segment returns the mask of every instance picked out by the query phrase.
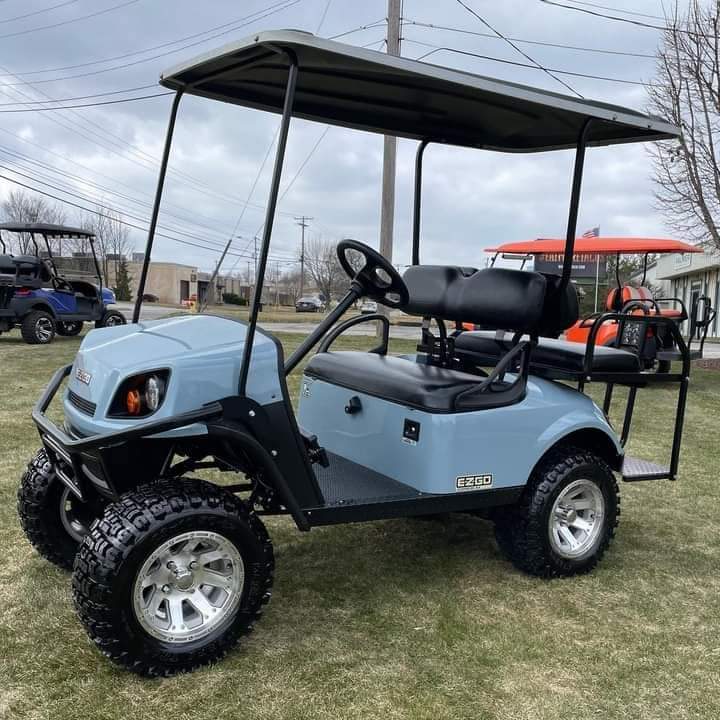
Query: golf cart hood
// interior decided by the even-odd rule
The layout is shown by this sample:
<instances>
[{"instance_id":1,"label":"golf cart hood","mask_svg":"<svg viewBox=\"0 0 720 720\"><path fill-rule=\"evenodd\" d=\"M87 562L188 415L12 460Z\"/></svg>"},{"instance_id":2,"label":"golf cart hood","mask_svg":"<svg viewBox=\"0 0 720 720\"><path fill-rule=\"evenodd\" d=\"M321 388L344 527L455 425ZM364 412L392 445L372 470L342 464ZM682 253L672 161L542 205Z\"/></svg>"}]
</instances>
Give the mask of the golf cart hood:
<instances>
[{"instance_id":1,"label":"golf cart hood","mask_svg":"<svg viewBox=\"0 0 720 720\"><path fill-rule=\"evenodd\" d=\"M152 418L159 419L199 408L205 404L237 393L240 367L247 331L246 323L220 317L194 315L93 330L84 338L73 364L64 403L66 418L72 427L84 434L92 434L131 425L139 420L135 418L107 418L108 409L122 382L133 375L155 371L167 371L169 375L164 402ZM258 331L254 340L248 395L261 404L282 400L279 372L282 362L279 346L273 338Z\"/></svg>"}]
</instances>

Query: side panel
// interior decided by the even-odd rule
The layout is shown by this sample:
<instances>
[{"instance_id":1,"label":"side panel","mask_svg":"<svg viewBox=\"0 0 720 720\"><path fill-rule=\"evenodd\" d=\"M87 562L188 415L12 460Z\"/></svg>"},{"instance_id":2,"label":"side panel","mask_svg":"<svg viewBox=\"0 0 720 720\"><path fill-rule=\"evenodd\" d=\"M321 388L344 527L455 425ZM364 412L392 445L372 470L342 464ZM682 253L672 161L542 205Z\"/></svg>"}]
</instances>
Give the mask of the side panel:
<instances>
[{"instance_id":1,"label":"side panel","mask_svg":"<svg viewBox=\"0 0 720 720\"><path fill-rule=\"evenodd\" d=\"M299 422L304 429L317 435L321 445L332 452L426 493L449 493L488 488L502 489L525 484L534 466L545 451L564 436L579 429L594 428L607 434L622 453L615 436L599 408L586 396L565 386L531 377L525 401L509 407L454 414L432 414L345 389L305 376L302 383ZM344 409L352 396L358 396L361 410L348 415ZM416 441L403 435L412 433L412 426L419 426Z\"/></svg>"}]
</instances>

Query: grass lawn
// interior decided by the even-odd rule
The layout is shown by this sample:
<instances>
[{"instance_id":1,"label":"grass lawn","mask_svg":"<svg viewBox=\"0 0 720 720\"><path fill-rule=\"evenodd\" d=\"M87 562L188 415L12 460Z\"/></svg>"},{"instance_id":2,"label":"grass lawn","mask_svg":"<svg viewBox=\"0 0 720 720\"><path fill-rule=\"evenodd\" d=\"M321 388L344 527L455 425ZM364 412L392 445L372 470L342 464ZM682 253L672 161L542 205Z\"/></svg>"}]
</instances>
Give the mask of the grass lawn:
<instances>
[{"instance_id":1,"label":"grass lawn","mask_svg":"<svg viewBox=\"0 0 720 720\"><path fill-rule=\"evenodd\" d=\"M54 368L71 360L79 340L60 337L49 347L26 346L16 333L0 337L0 360L4 373L0 476L0 718L104 719L147 718L169 719L390 718L616 719L720 718L720 512L716 454L720 446L720 372L694 371L687 417L680 481L622 485L622 516L616 541L597 571L583 578L546 582L521 575L498 553L489 523L462 515L437 521L397 520L317 529L300 534L285 517L267 520L276 551L276 579L273 597L255 632L220 664L189 675L151 682L114 668L98 654L73 615L68 576L39 558L21 535L15 511L15 492L25 464L39 444L29 411ZM657 387L640 393L630 453L663 462L669 450L673 391ZM288 351L300 341L298 334L280 336ZM372 340L353 337L345 341L346 348ZM394 350L411 350L413 342L394 342ZM468 452L482 453L482 439ZM297 376L290 389L297 394Z\"/></svg>"}]
</instances>

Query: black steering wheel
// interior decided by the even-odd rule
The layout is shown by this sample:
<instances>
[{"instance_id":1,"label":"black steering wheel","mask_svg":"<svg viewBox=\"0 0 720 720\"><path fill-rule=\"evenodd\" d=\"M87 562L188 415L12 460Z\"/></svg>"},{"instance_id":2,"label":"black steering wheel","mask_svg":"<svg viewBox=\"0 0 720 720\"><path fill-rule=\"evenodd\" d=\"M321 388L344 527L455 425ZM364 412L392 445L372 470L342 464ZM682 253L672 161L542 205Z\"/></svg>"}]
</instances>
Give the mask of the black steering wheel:
<instances>
[{"instance_id":1,"label":"black steering wheel","mask_svg":"<svg viewBox=\"0 0 720 720\"><path fill-rule=\"evenodd\" d=\"M352 280L360 285L364 295L382 304L392 308L400 308L406 305L409 300L409 291L404 281L398 272L384 256L363 243L350 239L346 239L337 244L337 254L341 267ZM358 262L354 262L347 256L350 251L360 255L364 261L362 265Z\"/></svg>"}]
</instances>

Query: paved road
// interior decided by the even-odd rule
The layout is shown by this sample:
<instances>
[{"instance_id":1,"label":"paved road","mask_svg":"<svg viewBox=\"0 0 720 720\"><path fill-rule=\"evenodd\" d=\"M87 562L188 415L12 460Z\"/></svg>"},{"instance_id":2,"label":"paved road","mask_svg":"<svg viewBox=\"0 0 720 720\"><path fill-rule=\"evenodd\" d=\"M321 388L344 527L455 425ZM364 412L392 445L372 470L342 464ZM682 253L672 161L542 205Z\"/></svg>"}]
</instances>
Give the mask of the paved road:
<instances>
[{"instance_id":1,"label":"paved road","mask_svg":"<svg viewBox=\"0 0 720 720\"><path fill-rule=\"evenodd\" d=\"M316 327L316 323L304 322L289 322L285 323L279 322L263 322L261 317L260 326L271 332L309 334ZM140 319L147 320L160 319L173 313L182 312L177 309L160 306L152 303L143 303ZM391 326L391 336L397 338L419 338L420 332L419 327L409 327ZM351 328L346 334L362 336L370 336L375 334L375 326L369 324L365 327ZM118 303L117 308L127 316L128 320L132 317L133 305L129 303Z\"/></svg>"},{"instance_id":2,"label":"paved road","mask_svg":"<svg viewBox=\"0 0 720 720\"><path fill-rule=\"evenodd\" d=\"M308 334L317 326L313 323L306 322L300 323L285 323L271 322L265 323L261 320L259 325L271 332ZM144 303L142 310L141 318L150 320L162 318L173 312L179 311L149 303ZM414 339L421 335L418 327L391 326L391 336L395 338ZM705 346L704 357L710 359L720 359L720 343L707 342ZM351 328L347 334L354 335L373 335L375 331L372 325ZM129 319L132 315L133 305L119 302L118 307Z\"/></svg>"}]
</instances>

